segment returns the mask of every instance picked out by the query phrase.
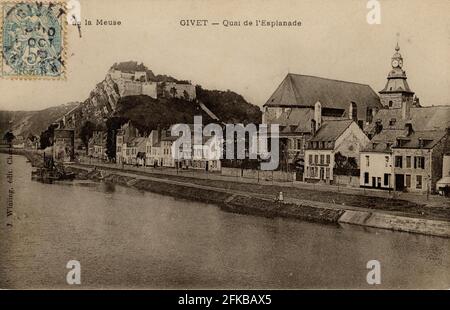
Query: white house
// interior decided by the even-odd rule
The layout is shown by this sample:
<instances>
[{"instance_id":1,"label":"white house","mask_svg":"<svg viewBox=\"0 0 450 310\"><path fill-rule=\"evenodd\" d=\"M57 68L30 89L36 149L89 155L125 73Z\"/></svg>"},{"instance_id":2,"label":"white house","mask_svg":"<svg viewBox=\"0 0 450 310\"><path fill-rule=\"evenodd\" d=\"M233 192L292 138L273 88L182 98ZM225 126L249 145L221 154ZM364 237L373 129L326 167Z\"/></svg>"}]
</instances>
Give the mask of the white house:
<instances>
[{"instance_id":1,"label":"white house","mask_svg":"<svg viewBox=\"0 0 450 310\"><path fill-rule=\"evenodd\" d=\"M360 154L360 186L381 189L394 189L394 170L392 150L391 148L395 143L397 137L403 134L403 130L389 129L385 129L373 138L366 148L363 149Z\"/></svg>"},{"instance_id":2,"label":"white house","mask_svg":"<svg viewBox=\"0 0 450 310\"><path fill-rule=\"evenodd\" d=\"M339 166L344 164L349 169L356 169L359 165L360 151L367 146L370 141L358 125L352 120L331 120L325 122L310 140L305 151L305 163L304 180L308 182L316 182L320 181L332 183L334 179L334 168L343 168Z\"/></svg>"}]
</instances>

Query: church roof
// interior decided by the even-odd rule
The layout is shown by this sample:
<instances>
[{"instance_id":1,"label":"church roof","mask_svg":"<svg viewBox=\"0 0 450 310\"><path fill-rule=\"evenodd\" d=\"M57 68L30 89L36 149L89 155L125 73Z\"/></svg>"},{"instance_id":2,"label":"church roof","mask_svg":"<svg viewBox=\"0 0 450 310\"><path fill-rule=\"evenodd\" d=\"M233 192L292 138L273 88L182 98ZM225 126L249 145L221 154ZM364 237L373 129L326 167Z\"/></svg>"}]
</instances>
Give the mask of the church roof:
<instances>
[{"instance_id":1,"label":"church roof","mask_svg":"<svg viewBox=\"0 0 450 310\"><path fill-rule=\"evenodd\" d=\"M320 101L323 108L331 108L348 109L349 105L352 101L358 104L363 104L369 107L381 107L378 96L369 85L357 83L311 76L289 73L263 106L275 107L284 106L284 107L293 106L313 107L316 102Z\"/></svg>"}]
</instances>

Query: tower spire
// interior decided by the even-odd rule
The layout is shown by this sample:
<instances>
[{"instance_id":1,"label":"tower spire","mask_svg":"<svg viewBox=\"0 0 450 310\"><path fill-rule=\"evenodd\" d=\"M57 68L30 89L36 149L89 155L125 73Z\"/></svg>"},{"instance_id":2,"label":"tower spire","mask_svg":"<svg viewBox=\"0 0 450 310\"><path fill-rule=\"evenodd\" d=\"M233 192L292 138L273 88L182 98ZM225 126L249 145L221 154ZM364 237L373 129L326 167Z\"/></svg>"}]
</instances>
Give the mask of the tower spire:
<instances>
[{"instance_id":1,"label":"tower spire","mask_svg":"<svg viewBox=\"0 0 450 310\"><path fill-rule=\"evenodd\" d=\"M395 49L397 52L400 50L399 44L399 40L400 34L399 32L396 33L397 41Z\"/></svg>"}]
</instances>

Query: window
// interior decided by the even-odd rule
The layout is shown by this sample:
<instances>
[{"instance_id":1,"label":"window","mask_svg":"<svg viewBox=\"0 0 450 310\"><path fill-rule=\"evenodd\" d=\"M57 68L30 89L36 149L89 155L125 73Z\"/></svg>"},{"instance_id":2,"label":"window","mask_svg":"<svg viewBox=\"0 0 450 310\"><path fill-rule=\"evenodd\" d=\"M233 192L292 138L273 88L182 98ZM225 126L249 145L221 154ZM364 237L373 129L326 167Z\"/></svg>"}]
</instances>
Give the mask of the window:
<instances>
[{"instance_id":1,"label":"window","mask_svg":"<svg viewBox=\"0 0 450 310\"><path fill-rule=\"evenodd\" d=\"M326 164L328 164L329 166L330 162L330 155L328 155L330 154L326 155Z\"/></svg>"},{"instance_id":2,"label":"window","mask_svg":"<svg viewBox=\"0 0 450 310\"><path fill-rule=\"evenodd\" d=\"M393 101L389 101L389 107L392 107L393 105ZM392 91L392 88L391 89Z\"/></svg>"},{"instance_id":3,"label":"window","mask_svg":"<svg viewBox=\"0 0 450 310\"><path fill-rule=\"evenodd\" d=\"M395 156L395 167L400 168L402 168L403 164L402 166L402 156Z\"/></svg>"},{"instance_id":4,"label":"window","mask_svg":"<svg viewBox=\"0 0 450 310\"><path fill-rule=\"evenodd\" d=\"M396 120L397 119L393 118L389 121L389 126L394 126L396 122Z\"/></svg>"},{"instance_id":5,"label":"window","mask_svg":"<svg viewBox=\"0 0 450 310\"><path fill-rule=\"evenodd\" d=\"M314 163L317 164L319 163L319 159L318 155L315 155L314 158Z\"/></svg>"},{"instance_id":6,"label":"window","mask_svg":"<svg viewBox=\"0 0 450 310\"><path fill-rule=\"evenodd\" d=\"M417 175L416 178L416 189L422 189L422 177L421 175Z\"/></svg>"},{"instance_id":7,"label":"window","mask_svg":"<svg viewBox=\"0 0 450 310\"><path fill-rule=\"evenodd\" d=\"M424 169L425 167L425 158L422 156L415 156L414 159L414 168L420 169Z\"/></svg>"},{"instance_id":8,"label":"window","mask_svg":"<svg viewBox=\"0 0 450 310\"><path fill-rule=\"evenodd\" d=\"M311 165L313 162L313 156L311 153L309 156L308 163L309 161L309 165Z\"/></svg>"},{"instance_id":9,"label":"window","mask_svg":"<svg viewBox=\"0 0 450 310\"><path fill-rule=\"evenodd\" d=\"M406 187L409 188L411 187L411 175L406 175L405 178Z\"/></svg>"},{"instance_id":10,"label":"window","mask_svg":"<svg viewBox=\"0 0 450 310\"><path fill-rule=\"evenodd\" d=\"M326 174L325 176L328 180L330 177L330 168L326 168L325 170L325 174Z\"/></svg>"},{"instance_id":11,"label":"window","mask_svg":"<svg viewBox=\"0 0 450 310\"><path fill-rule=\"evenodd\" d=\"M320 155L320 164L323 165L324 163L324 155Z\"/></svg>"},{"instance_id":12,"label":"window","mask_svg":"<svg viewBox=\"0 0 450 310\"><path fill-rule=\"evenodd\" d=\"M411 156L406 156L406 168L411 168Z\"/></svg>"},{"instance_id":13,"label":"window","mask_svg":"<svg viewBox=\"0 0 450 310\"><path fill-rule=\"evenodd\" d=\"M369 167L370 163L370 158L367 154L367 156L365 156L366 160L366 166Z\"/></svg>"},{"instance_id":14,"label":"window","mask_svg":"<svg viewBox=\"0 0 450 310\"><path fill-rule=\"evenodd\" d=\"M364 184L369 184L369 174L370 173L366 172L364 174Z\"/></svg>"},{"instance_id":15,"label":"window","mask_svg":"<svg viewBox=\"0 0 450 310\"><path fill-rule=\"evenodd\" d=\"M384 177L384 186L389 186L389 184L390 174L386 174L385 172Z\"/></svg>"},{"instance_id":16,"label":"window","mask_svg":"<svg viewBox=\"0 0 450 310\"><path fill-rule=\"evenodd\" d=\"M385 156L385 167L388 167L389 165L389 156Z\"/></svg>"}]
</instances>

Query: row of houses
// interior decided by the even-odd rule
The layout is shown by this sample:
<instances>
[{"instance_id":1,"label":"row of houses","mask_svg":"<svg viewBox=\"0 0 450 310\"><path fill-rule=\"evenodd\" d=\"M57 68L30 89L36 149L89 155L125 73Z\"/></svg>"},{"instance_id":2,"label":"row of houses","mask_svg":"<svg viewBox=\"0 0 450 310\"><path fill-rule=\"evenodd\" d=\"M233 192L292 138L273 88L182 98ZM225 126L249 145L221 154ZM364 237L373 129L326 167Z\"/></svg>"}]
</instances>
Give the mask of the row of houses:
<instances>
[{"instance_id":1,"label":"row of houses","mask_svg":"<svg viewBox=\"0 0 450 310\"><path fill-rule=\"evenodd\" d=\"M142 136L132 124L128 122L121 127L116 136L116 162L120 164L125 164L141 166L163 167L167 167L183 169L199 169L207 171L221 171L221 148L219 147L222 142L221 137L214 136L208 137L204 137L202 143L198 145L194 144L191 136L190 148L183 148L183 144L178 146L174 144L178 137L170 135L171 128L164 130L152 130L148 136Z\"/></svg>"}]
</instances>

